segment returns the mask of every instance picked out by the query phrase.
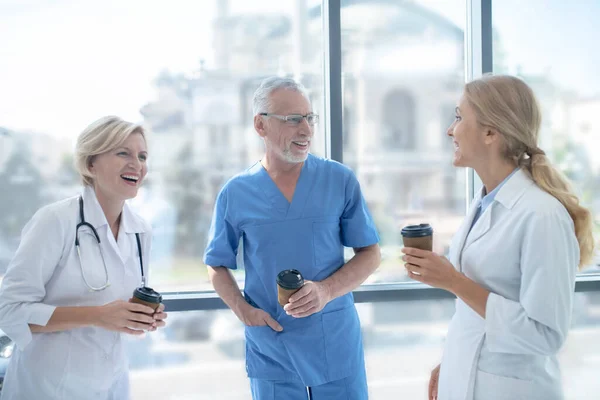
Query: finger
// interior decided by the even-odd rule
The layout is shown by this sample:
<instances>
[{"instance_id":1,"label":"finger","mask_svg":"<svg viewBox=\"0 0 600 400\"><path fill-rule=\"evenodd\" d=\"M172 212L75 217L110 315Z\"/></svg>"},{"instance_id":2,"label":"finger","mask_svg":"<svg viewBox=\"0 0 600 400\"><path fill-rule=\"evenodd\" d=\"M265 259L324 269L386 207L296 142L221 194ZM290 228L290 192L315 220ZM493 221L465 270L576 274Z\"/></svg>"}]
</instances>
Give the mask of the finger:
<instances>
[{"instance_id":1,"label":"finger","mask_svg":"<svg viewBox=\"0 0 600 400\"><path fill-rule=\"evenodd\" d=\"M410 255L415 257L424 258L428 257L428 256L432 253L428 251L410 247L405 247L400 251L405 254Z\"/></svg>"},{"instance_id":2,"label":"finger","mask_svg":"<svg viewBox=\"0 0 600 400\"><path fill-rule=\"evenodd\" d=\"M419 275L423 275L425 271L424 269L417 265L409 263L405 263L404 266L409 273L413 273Z\"/></svg>"},{"instance_id":3,"label":"finger","mask_svg":"<svg viewBox=\"0 0 600 400\"><path fill-rule=\"evenodd\" d=\"M163 321L156 321L155 326L154 324L154 329L155 331L157 327L158 328L166 326L166 323Z\"/></svg>"},{"instance_id":4,"label":"finger","mask_svg":"<svg viewBox=\"0 0 600 400\"><path fill-rule=\"evenodd\" d=\"M165 309L165 305L162 303L161 302L158 308L157 307L156 313L160 313L164 311Z\"/></svg>"},{"instance_id":5,"label":"finger","mask_svg":"<svg viewBox=\"0 0 600 400\"><path fill-rule=\"evenodd\" d=\"M153 315L154 320L163 320L167 318L167 313L157 313Z\"/></svg>"},{"instance_id":6,"label":"finger","mask_svg":"<svg viewBox=\"0 0 600 400\"><path fill-rule=\"evenodd\" d=\"M151 307L137 303L124 303L126 304L126 308L130 311L141 313L150 314L150 315L154 314L155 311Z\"/></svg>"},{"instance_id":7,"label":"finger","mask_svg":"<svg viewBox=\"0 0 600 400\"><path fill-rule=\"evenodd\" d=\"M127 319L131 321L139 322L148 324L152 324L155 320L153 317L146 314L141 313L137 312L129 312L127 316Z\"/></svg>"},{"instance_id":8,"label":"finger","mask_svg":"<svg viewBox=\"0 0 600 400\"><path fill-rule=\"evenodd\" d=\"M430 379L428 387L428 399L430 400L434 400L434 395L433 384L434 382L433 375Z\"/></svg>"},{"instance_id":9,"label":"finger","mask_svg":"<svg viewBox=\"0 0 600 400\"><path fill-rule=\"evenodd\" d=\"M283 330L283 328L279 323L269 316L267 316L264 321L266 322L266 324L274 330L278 332L284 331Z\"/></svg>"},{"instance_id":10,"label":"finger","mask_svg":"<svg viewBox=\"0 0 600 400\"><path fill-rule=\"evenodd\" d=\"M307 285L305 284L302 288L292 295L289 299L289 303L294 303L299 301L310 294L312 291L312 285Z\"/></svg>"},{"instance_id":11,"label":"finger","mask_svg":"<svg viewBox=\"0 0 600 400\"><path fill-rule=\"evenodd\" d=\"M417 271L418 267L416 267L410 264L405 264L405 268L407 269L409 277L414 280L421 282L425 281L424 280L424 277Z\"/></svg>"},{"instance_id":12,"label":"finger","mask_svg":"<svg viewBox=\"0 0 600 400\"><path fill-rule=\"evenodd\" d=\"M302 318L307 317L313 314L317 311L317 307L315 306L313 306L305 311L294 314L292 314L292 317L297 318Z\"/></svg>"},{"instance_id":13,"label":"finger","mask_svg":"<svg viewBox=\"0 0 600 400\"><path fill-rule=\"evenodd\" d=\"M314 302L315 298L312 294L307 296L306 296L297 301L293 303L288 303L284 308L285 311L289 313L291 312L295 312L300 309L307 306Z\"/></svg>"},{"instance_id":14,"label":"finger","mask_svg":"<svg viewBox=\"0 0 600 400\"><path fill-rule=\"evenodd\" d=\"M150 330L150 329L152 326L152 324L139 323L139 322L132 321L128 321L126 325L127 328L129 328L144 331Z\"/></svg>"},{"instance_id":15,"label":"finger","mask_svg":"<svg viewBox=\"0 0 600 400\"><path fill-rule=\"evenodd\" d=\"M426 260L425 259L407 255L403 255L401 259L407 263L415 265L421 267L422 265L423 267Z\"/></svg>"},{"instance_id":16,"label":"finger","mask_svg":"<svg viewBox=\"0 0 600 400\"><path fill-rule=\"evenodd\" d=\"M312 308L316 306L316 301L310 301L305 304L300 306L298 306L290 307L288 311L285 312L289 315L290 315L294 316L301 313L305 312Z\"/></svg>"},{"instance_id":17,"label":"finger","mask_svg":"<svg viewBox=\"0 0 600 400\"><path fill-rule=\"evenodd\" d=\"M144 334L144 331L132 329L125 327L121 327L123 328L119 328L118 331L123 333L139 336Z\"/></svg>"}]
</instances>

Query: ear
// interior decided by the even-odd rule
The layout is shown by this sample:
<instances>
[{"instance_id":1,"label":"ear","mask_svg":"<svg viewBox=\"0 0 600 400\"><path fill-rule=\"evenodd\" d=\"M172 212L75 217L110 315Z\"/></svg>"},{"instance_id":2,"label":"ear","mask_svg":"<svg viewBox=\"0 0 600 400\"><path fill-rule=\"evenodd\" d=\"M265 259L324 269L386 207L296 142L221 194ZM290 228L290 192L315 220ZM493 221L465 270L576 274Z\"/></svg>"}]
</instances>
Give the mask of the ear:
<instances>
[{"instance_id":1,"label":"ear","mask_svg":"<svg viewBox=\"0 0 600 400\"><path fill-rule=\"evenodd\" d=\"M89 159L87 164L89 172L93 175L95 175L94 158L95 157L93 157Z\"/></svg>"},{"instance_id":2,"label":"ear","mask_svg":"<svg viewBox=\"0 0 600 400\"><path fill-rule=\"evenodd\" d=\"M254 115L254 127L256 131L260 136L264 138L267 134L265 128L265 119L261 117L263 116L258 115Z\"/></svg>"},{"instance_id":3,"label":"ear","mask_svg":"<svg viewBox=\"0 0 600 400\"><path fill-rule=\"evenodd\" d=\"M496 129L487 127L486 126L485 131L484 142L487 144L491 144L501 139L501 135L500 134Z\"/></svg>"}]
</instances>

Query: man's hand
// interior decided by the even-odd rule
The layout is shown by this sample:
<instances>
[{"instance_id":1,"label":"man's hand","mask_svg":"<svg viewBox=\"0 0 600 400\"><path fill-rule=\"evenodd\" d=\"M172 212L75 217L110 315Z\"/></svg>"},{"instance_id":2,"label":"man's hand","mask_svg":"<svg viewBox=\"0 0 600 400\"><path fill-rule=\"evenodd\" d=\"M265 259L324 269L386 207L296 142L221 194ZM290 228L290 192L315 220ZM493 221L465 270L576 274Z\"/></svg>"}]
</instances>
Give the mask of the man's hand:
<instances>
[{"instance_id":1,"label":"man's hand","mask_svg":"<svg viewBox=\"0 0 600 400\"><path fill-rule=\"evenodd\" d=\"M289 303L284 306L286 313L296 318L301 318L309 316L322 310L331 299L331 296L327 285L321 282L305 281L304 286L290 297Z\"/></svg>"},{"instance_id":2,"label":"man's hand","mask_svg":"<svg viewBox=\"0 0 600 400\"><path fill-rule=\"evenodd\" d=\"M283 327L266 312L258 308L252 306L248 304L248 307L246 307L240 317L240 320L247 326L269 326L275 331L279 332L283 331Z\"/></svg>"}]
</instances>

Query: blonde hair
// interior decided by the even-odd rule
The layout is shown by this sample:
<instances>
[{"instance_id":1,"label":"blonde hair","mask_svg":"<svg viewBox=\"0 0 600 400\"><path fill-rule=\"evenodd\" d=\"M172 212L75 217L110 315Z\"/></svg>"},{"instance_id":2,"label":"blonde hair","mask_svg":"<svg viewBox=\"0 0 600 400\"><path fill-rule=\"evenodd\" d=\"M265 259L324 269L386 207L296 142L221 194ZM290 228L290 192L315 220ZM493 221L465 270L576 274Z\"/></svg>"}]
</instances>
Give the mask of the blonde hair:
<instances>
[{"instance_id":1,"label":"blonde hair","mask_svg":"<svg viewBox=\"0 0 600 400\"><path fill-rule=\"evenodd\" d=\"M125 121L118 117L114 116L105 116L91 123L78 137L75 149L75 167L81 178L84 185L89 186L93 186L93 175L89 169L95 157L96 156L114 150L123 144L132 133L141 133L145 140L146 136L145 131L141 125Z\"/></svg>"},{"instance_id":2,"label":"blonde hair","mask_svg":"<svg viewBox=\"0 0 600 400\"><path fill-rule=\"evenodd\" d=\"M589 210L580 205L580 201L572 190L569 182L550 162L543 151L537 146L541 120L541 112L533 91L525 82L515 77L503 75L488 75L466 84L464 94L466 99L473 108L478 122L482 125L493 128L502 135L504 142L504 156L515 161L533 180L539 187L553 196L566 208L575 225L575 231L580 251L580 268L591 261L594 247L592 232L592 216Z\"/></svg>"}]
</instances>

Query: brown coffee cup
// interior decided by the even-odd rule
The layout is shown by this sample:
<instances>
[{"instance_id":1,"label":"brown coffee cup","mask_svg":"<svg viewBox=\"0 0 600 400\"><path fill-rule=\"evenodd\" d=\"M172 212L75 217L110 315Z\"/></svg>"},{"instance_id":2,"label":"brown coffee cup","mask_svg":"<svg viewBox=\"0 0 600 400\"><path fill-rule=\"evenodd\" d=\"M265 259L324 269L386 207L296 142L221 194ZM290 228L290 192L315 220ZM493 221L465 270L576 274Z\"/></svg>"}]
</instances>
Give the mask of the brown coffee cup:
<instances>
[{"instance_id":1,"label":"brown coffee cup","mask_svg":"<svg viewBox=\"0 0 600 400\"><path fill-rule=\"evenodd\" d=\"M134 290L131 302L145 305L152 308L155 312L160 305L162 301L162 295L149 287L139 287Z\"/></svg>"},{"instance_id":2,"label":"brown coffee cup","mask_svg":"<svg viewBox=\"0 0 600 400\"><path fill-rule=\"evenodd\" d=\"M279 304L283 307L289 302L289 298L301 288L304 284L304 280L301 274L298 270L292 269L282 271L277 275L278 299Z\"/></svg>"},{"instance_id":3,"label":"brown coffee cup","mask_svg":"<svg viewBox=\"0 0 600 400\"><path fill-rule=\"evenodd\" d=\"M432 240L433 231L432 227L428 224L425 223L417 225L410 225L403 228L401 232L403 240L404 247L423 249L422 250L432 251L433 247L433 238Z\"/></svg>"}]
</instances>

